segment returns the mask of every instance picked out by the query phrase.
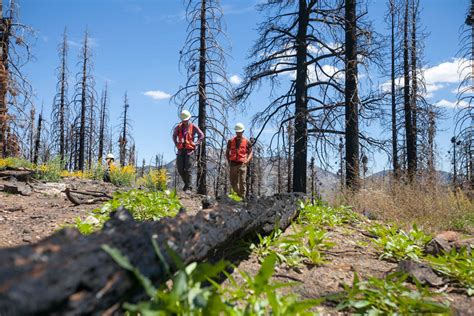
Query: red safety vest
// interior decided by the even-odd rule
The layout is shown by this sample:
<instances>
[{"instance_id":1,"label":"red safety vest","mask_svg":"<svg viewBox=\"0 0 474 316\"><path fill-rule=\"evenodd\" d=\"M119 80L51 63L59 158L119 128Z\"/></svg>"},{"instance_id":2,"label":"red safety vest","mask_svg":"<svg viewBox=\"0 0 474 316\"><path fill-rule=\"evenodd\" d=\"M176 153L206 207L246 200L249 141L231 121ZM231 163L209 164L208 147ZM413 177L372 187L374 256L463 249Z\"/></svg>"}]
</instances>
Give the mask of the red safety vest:
<instances>
[{"instance_id":1,"label":"red safety vest","mask_svg":"<svg viewBox=\"0 0 474 316\"><path fill-rule=\"evenodd\" d=\"M230 151L229 153L230 157L230 161L244 163L247 159L247 154L248 154L247 150L248 144L247 145L248 140L244 137L241 139L239 148L235 147L237 146L237 137L235 137L231 139L230 144Z\"/></svg>"},{"instance_id":2,"label":"red safety vest","mask_svg":"<svg viewBox=\"0 0 474 316\"><path fill-rule=\"evenodd\" d=\"M188 123L188 129L186 134L184 137L183 128L183 123L180 123L177 128L178 128L178 141L177 148L180 149L194 150L195 148L194 138L193 135L194 131L194 127L192 123Z\"/></svg>"}]
</instances>

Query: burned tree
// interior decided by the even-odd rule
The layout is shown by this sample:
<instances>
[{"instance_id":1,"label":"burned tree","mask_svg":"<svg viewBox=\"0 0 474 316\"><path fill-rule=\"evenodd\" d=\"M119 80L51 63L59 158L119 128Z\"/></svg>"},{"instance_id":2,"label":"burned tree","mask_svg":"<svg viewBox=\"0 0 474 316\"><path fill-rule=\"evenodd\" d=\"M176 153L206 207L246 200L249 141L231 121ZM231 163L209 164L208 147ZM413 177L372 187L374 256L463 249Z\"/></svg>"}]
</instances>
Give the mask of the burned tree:
<instances>
[{"instance_id":1,"label":"burned tree","mask_svg":"<svg viewBox=\"0 0 474 316\"><path fill-rule=\"evenodd\" d=\"M38 160L40 147L41 140L42 124L43 122L42 113L40 113L38 119L37 129L35 135L35 142L34 149L33 162L34 164L38 164Z\"/></svg>"},{"instance_id":2,"label":"burned tree","mask_svg":"<svg viewBox=\"0 0 474 316\"><path fill-rule=\"evenodd\" d=\"M21 69L31 58L27 37L33 34L30 28L25 25L18 22L16 6L14 1L10 1L8 6L4 6L1 0L0 1L0 11L1 15L0 20L0 158L11 155L15 151L19 154L19 146L25 157L27 152L28 144L23 141L27 139L28 128L31 124L27 115L26 106L32 106L31 98L32 92L32 87L22 74ZM9 143L9 137L11 137L11 147Z\"/></svg>"},{"instance_id":3,"label":"burned tree","mask_svg":"<svg viewBox=\"0 0 474 316\"><path fill-rule=\"evenodd\" d=\"M91 126L91 118L94 107L93 103L95 98L94 81L92 74L92 53L90 47L88 31L85 31L82 50L81 50L79 63L81 70L76 77L77 82L75 86L75 94L72 102L75 106L76 114L74 124L75 169L78 170L85 170L87 142L89 135L92 131Z\"/></svg>"},{"instance_id":4,"label":"burned tree","mask_svg":"<svg viewBox=\"0 0 474 316\"><path fill-rule=\"evenodd\" d=\"M102 93L100 104L99 121L99 132L98 136L99 140L98 149L98 161L101 162L103 157L106 138L106 135L108 123L108 85L106 81L105 87Z\"/></svg>"},{"instance_id":5,"label":"burned tree","mask_svg":"<svg viewBox=\"0 0 474 316\"><path fill-rule=\"evenodd\" d=\"M58 68L58 75L57 92L53 101L52 114L52 134L53 146L57 149L62 165L66 165L67 150L66 143L68 122L69 120L69 103L67 94L68 84L67 79L69 74L67 64L68 47L66 30L65 28L63 35L63 40L59 47L60 65Z\"/></svg>"},{"instance_id":6,"label":"burned tree","mask_svg":"<svg viewBox=\"0 0 474 316\"><path fill-rule=\"evenodd\" d=\"M472 190L474 187L474 99L474 3L471 3L466 15L466 19L461 34L461 47L459 53L462 63L460 71L462 76L458 91L458 110L455 117L455 129L456 139L462 143L462 149L458 155L460 155L459 164L466 166L460 170L465 170L465 181Z\"/></svg>"},{"instance_id":7,"label":"burned tree","mask_svg":"<svg viewBox=\"0 0 474 316\"><path fill-rule=\"evenodd\" d=\"M405 0L405 6L403 20L403 75L404 81L403 85L404 111L405 136L406 142L407 175L409 180L413 181L416 174L416 133L415 128L413 125L413 101L410 86L411 79L410 74L410 59L409 25L410 14L409 7L409 0Z\"/></svg>"},{"instance_id":8,"label":"burned tree","mask_svg":"<svg viewBox=\"0 0 474 316\"><path fill-rule=\"evenodd\" d=\"M133 143L130 132L131 132L131 125L128 110L130 106L128 100L127 93L124 93L124 99L123 110L121 116L121 123L119 141L119 154L120 164L122 167L126 165L126 159L131 157L129 152L129 157L127 157L127 153L133 148L127 145ZM134 164L134 161L129 161L128 164Z\"/></svg>"},{"instance_id":9,"label":"burned tree","mask_svg":"<svg viewBox=\"0 0 474 316\"><path fill-rule=\"evenodd\" d=\"M357 29L356 22L357 18L356 11L356 0L346 0L345 3L345 114L346 156L346 185L352 189L357 189L359 185L359 116L358 112L359 104L359 100L357 83L358 79L357 62Z\"/></svg>"},{"instance_id":10,"label":"burned tree","mask_svg":"<svg viewBox=\"0 0 474 316\"><path fill-rule=\"evenodd\" d=\"M216 164L222 164L223 160L215 160L222 142L229 134L227 127L227 112L231 105L229 103L231 92L225 69L225 51L219 42L224 37L223 28L223 14L218 0L186 0L186 13L188 24L188 34L183 48L180 53L180 63L186 70L187 80L184 86L180 88L173 98L179 108L188 108L192 112L198 112L198 125L206 137L197 150L197 192L201 194L207 194L208 159L213 159Z\"/></svg>"}]
</instances>

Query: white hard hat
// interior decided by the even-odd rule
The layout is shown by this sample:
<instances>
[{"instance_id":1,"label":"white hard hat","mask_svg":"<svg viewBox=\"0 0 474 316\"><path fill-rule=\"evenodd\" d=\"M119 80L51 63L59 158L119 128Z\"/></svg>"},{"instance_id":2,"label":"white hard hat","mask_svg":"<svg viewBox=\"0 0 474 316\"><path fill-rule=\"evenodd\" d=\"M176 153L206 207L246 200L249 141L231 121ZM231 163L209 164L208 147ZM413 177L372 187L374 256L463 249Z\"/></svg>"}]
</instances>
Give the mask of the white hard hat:
<instances>
[{"instance_id":1,"label":"white hard hat","mask_svg":"<svg viewBox=\"0 0 474 316\"><path fill-rule=\"evenodd\" d=\"M243 123L237 123L235 126L235 131L238 132L243 132L245 129L245 127Z\"/></svg>"},{"instance_id":2,"label":"white hard hat","mask_svg":"<svg viewBox=\"0 0 474 316\"><path fill-rule=\"evenodd\" d=\"M113 154L111 153L110 153L106 155L106 159L111 159L115 160L115 158Z\"/></svg>"},{"instance_id":3,"label":"white hard hat","mask_svg":"<svg viewBox=\"0 0 474 316\"><path fill-rule=\"evenodd\" d=\"M191 117L191 113L189 111L185 110L184 110L180 113L180 117L182 121L188 121Z\"/></svg>"}]
</instances>

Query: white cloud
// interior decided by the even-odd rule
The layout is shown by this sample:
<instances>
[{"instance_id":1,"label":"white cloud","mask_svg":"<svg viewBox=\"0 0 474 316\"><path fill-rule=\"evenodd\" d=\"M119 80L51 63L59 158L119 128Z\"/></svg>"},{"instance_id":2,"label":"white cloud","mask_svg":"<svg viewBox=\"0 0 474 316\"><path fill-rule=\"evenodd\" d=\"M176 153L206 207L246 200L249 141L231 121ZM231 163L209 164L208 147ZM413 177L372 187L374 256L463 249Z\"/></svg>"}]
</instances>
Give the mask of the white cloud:
<instances>
[{"instance_id":1,"label":"white cloud","mask_svg":"<svg viewBox=\"0 0 474 316\"><path fill-rule=\"evenodd\" d=\"M454 102L449 101L445 99L443 99L434 104L438 107L442 107L454 109L460 108L464 108L468 106L468 104L467 102L462 100L458 102L454 101Z\"/></svg>"},{"instance_id":2,"label":"white cloud","mask_svg":"<svg viewBox=\"0 0 474 316\"><path fill-rule=\"evenodd\" d=\"M424 75L425 81L427 85L431 84L442 83L458 83L461 77L459 73L463 65L467 61L464 59L456 58L451 61L442 63L438 65L428 68L424 69Z\"/></svg>"},{"instance_id":3,"label":"white cloud","mask_svg":"<svg viewBox=\"0 0 474 316\"><path fill-rule=\"evenodd\" d=\"M230 83L236 85L238 85L242 83L242 78L240 76L236 75L232 75L229 79Z\"/></svg>"},{"instance_id":4,"label":"white cloud","mask_svg":"<svg viewBox=\"0 0 474 316\"><path fill-rule=\"evenodd\" d=\"M171 96L171 95L165 92L157 90L153 90L155 91L148 91L143 94L150 97L153 99L158 101L161 100L169 99Z\"/></svg>"}]
</instances>

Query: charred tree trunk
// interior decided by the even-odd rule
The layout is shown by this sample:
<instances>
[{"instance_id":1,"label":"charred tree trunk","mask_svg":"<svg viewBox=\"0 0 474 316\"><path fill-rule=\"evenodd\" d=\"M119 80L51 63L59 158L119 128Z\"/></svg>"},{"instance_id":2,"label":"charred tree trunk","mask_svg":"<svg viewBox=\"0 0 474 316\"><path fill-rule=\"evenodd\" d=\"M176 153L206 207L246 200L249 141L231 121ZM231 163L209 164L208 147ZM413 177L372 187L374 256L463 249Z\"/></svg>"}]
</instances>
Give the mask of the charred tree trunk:
<instances>
[{"instance_id":1,"label":"charred tree trunk","mask_svg":"<svg viewBox=\"0 0 474 316\"><path fill-rule=\"evenodd\" d=\"M107 87L108 89L107 82L102 96L101 105L99 116L100 116L99 135L98 156L98 160L101 164L102 160L104 151L105 135L106 126L107 110L107 101L108 95Z\"/></svg>"},{"instance_id":2,"label":"charred tree trunk","mask_svg":"<svg viewBox=\"0 0 474 316\"><path fill-rule=\"evenodd\" d=\"M307 32L309 21L309 14L306 0L299 0L298 23L298 29L296 39L296 70L295 93L295 130L294 153L293 178L293 192L306 192L307 186L307 124L307 78L308 78L306 61L307 57Z\"/></svg>"},{"instance_id":3,"label":"charred tree trunk","mask_svg":"<svg viewBox=\"0 0 474 316\"><path fill-rule=\"evenodd\" d=\"M292 192L292 160L293 162L291 149L293 146L293 129L292 122L290 121L288 122L287 133L288 138L287 159L287 173L288 171L287 180L287 191L288 193Z\"/></svg>"},{"instance_id":4,"label":"charred tree trunk","mask_svg":"<svg viewBox=\"0 0 474 316\"><path fill-rule=\"evenodd\" d=\"M9 118L8 115L8 109L7 96L9 75L8 68L8 61L9 41L11 22L11 18L3 16L2 5L2 1L0 0L0 12L1 16L0 31L0 97L0 158L6 157L7 145L7 134Z\"/></svg>"},{"instance_id":5,"label":"charred tree trunk","mask_svg":"<svg viewBox=\"0 0 474 316\"><path fill-rule=\"evenodd\" d=\"M34 139L35 119L35 108L33 105L30 111L30 119L31 123L29 135L29 158L30 162L33 162L34 156L34 143L35 139Z\"/></svg>"},{"instance_id":6,"label":"charred tree trunk","mask_svg":"<svg viewBox=\"0 0 474 316\"><path fill-rule=\"evenodd\" d=\"M40 113L38 119L38 124L36 134L35 144L34 153L33 163L36 165L38 163L38 159L40 146L41 137L42 121L42 113Z\"/></svg>"},{"instance_id":7,"label":"charred tree trunk","mask_svg":"<svg viewBox=\"0 0 474 316\"><path fill-rule=\"evenodd\" d=\"M83 52L82 72L81 89L80 115L79 136L78 169L84 171L85 167L85 161L86 139L86 130L87 108L87 74L89 58L88 53L88 36L87 31L85 34Z\"/></svg>"},{"instance_id":8,"label":"charred tree trunk","mask_svg":"<svg viewBox=\"0 0 474 316\"><path fill-rule=\"evenodd\" d=\"M105 245L118 249L143 274L154 282L165 282L169 276L164 265L169 265L172 273L176 268L165 246L170 245L186 264L195 261L201 261L214 254L216 249L221 249L244 237L254 237L256 233L267 234L274 230L276 226L285 230L297 214L298 202L304 197L300 195L285 195L263 198L245 205L228 201L212 210L204 210L193 216L181 211L175 218L165 218L156 222L135 222L129 213L121 209L111 214L111 220L105 224L103 231L87 236L82 236L75 230L67 228L36 244L0 250L0 315L98 315L120 313L121 303L125 301L133 302L143 296L143 290L134 276L118 266L101 246ZM162 262L155 253L152 240L158 245L163 256Z\"/></svg>"},{"instance_id":9,"label":"charred tree trunk","mask_svg":"<svg viewBox=\"0 0 474 316\"><path fill-rule=\"evenodd\" d=\"M396 93L396 86L395 82L396 78L395 69L395 12L395 0L390 0L390 6L391 28L391 105L392 143L392 155L393 173L395 178L398 178L400 174L400 168L398 158L398 150L397 127L397 116Z\"/></svg>"},{"instance_id":10,"label":"charred tree trunk","mask_svg":"<svg viewBox=\"0 0 474 316\"><path fill-rule=\"evenodd\" d=\"M200 27L200 41L199 78L199 102L198 125L202 132L206 135L206 122L207 118L206 105L207 100L206 89L206 49L207 51L206 42L206 0L201 0ZM205 136L198 151L197 162L197 193L200 194L207 195L207 166L206 143L206 138Z\"/></svg>"},{"instance_id":11,"label":"charred tree trunk","mask_svg":"<svg viewBox=\"0 0 474 316\"><path fill-rule=\"evenodd\" d=\"M406 149L407 171L409 182L413 181L416 171L416 163L415 146L413 138L414 135L413 130L413 126L410 92L409 46L408 34L409 4L409 0L405 0L404 28L403 33L403 59L404 81L404 105L405 127Z\"/></svg>"},{"instance_id":12,"label":"charred tree trunk","mask_svg":"<svg viewBox=\"0 0 474 316\"><path fill-rule=\"evenodd\" d=\"M129 105L128 102L127 93L125 93L124 98L124 109L123 114L122 131L121 136L119 141L120 149L120 164L122 167L125 166L126 162L127 141L127 128L128 124L127 117Z\"/></svg>"},{"instance_id":13,"label":"charred tree trunk","mask_svg":"<svg viewBox=\"0 0 474 316\"><path fill-rule=\"evenodd\" d=\"M346 0L345 5L345 49L346 53L345 58L345 109L346 165L346 186L355 191L359 188L359 137L358 114L359 99L358 94L357 79L358 75L357 68L357 44L356 11L356 0Z\"/></svg>"},{"instance_id":14,"label":"charred tree trunk","mask_svg":"<svg viewBox=\"0 0 474 316\"><path fill-rule=\"evenodd\" d=\"M88 151L88 169L92 169L93 151L95 128L94 107L95 99L92 97L90 101L89 111L88 126L88 147L87 145Z\"/></svg>"},{"instance_id":15,"label":"charred tree trunk","mask_svg":"<svg viewBox=\"0 0 474 316\"><path fill-rule=\"evenodd\" d=\"M67 56L67 36L65 30L63 37L63 41L61 51L61 59L60 82L59 119L59 129L60 127L59 136L59 153L62 167L64 165L65 161L66 148L65 143L66 126L67 122L66 111L67 104L66 103L66 79L67 81L66 72L67 66L66 62Z\"/></svg>"},{"instance_id":16,"label":"charred tree trunk","mask_svg":"<svg viewBox=\"0 0 474 316\"><path fill-rule=\"evenodd\" d=\"M413 166L415 174L417 170L417 159L418 155L417 150L418 143L417 141L418 137L417 122L418 109L417 104L418 83L417 72L417 46L416 31L416 27L417 5L414 3L418 0L412 0L412 8L411 43L411 66L412 76L411 80L412 84L411 101L412 120L411 141L413 144Z\"/></svg>"}]
</instances>

